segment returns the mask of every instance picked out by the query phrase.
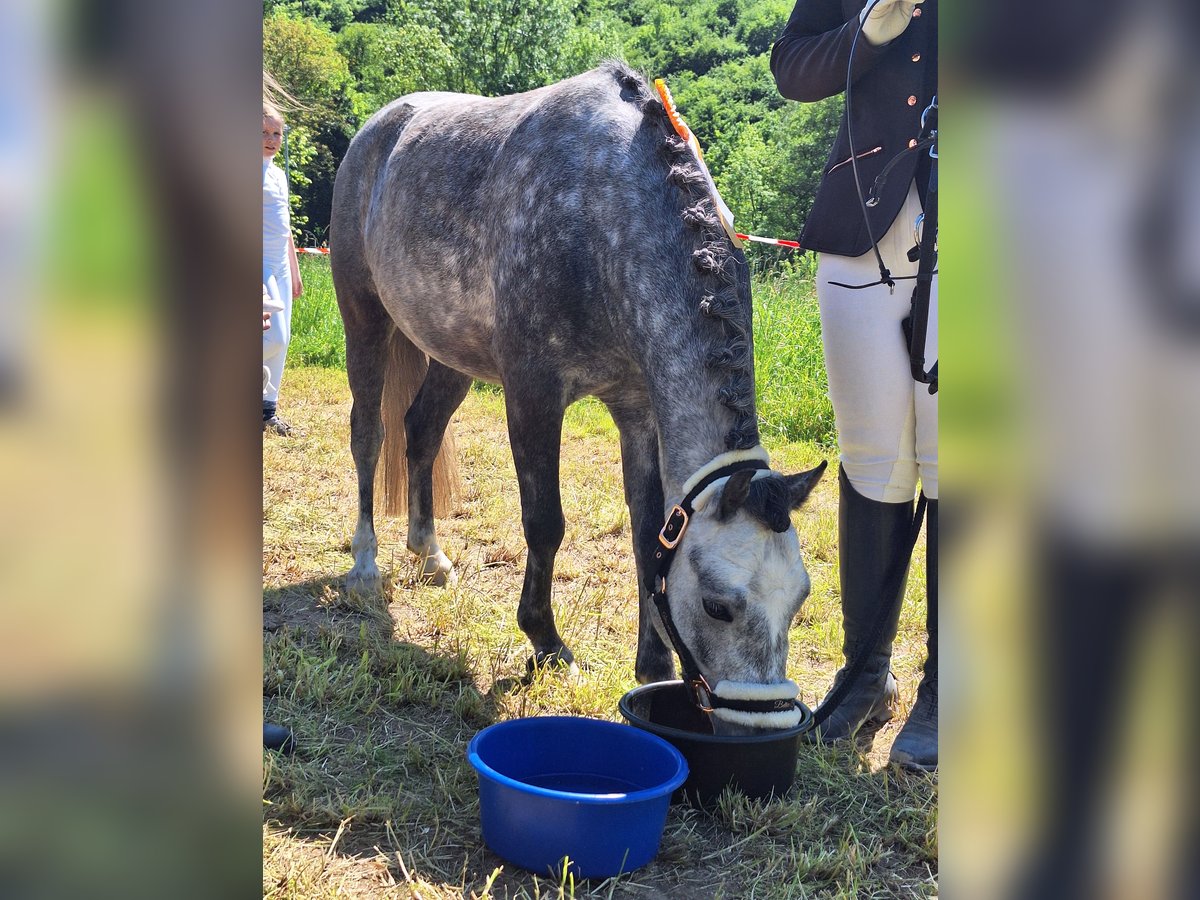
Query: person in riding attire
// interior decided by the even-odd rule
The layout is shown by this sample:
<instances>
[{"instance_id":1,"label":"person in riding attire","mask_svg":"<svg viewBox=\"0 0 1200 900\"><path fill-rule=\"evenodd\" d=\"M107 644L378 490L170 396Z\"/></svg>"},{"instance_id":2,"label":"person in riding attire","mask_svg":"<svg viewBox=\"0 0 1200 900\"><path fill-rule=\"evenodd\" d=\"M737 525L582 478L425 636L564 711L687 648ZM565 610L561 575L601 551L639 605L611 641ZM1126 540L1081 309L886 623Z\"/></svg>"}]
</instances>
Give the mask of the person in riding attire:
<instances>
[{"instance_id":1,"label":"person in riding attire","mask_svg":"<svg viewBox=\"0 0 1200 900\"><path fill-rule=\"evenodd\" d=\"M846 0L799 0L771 53L771 69L783 97L810 103L845 92L853 45L850 104L853 152L845 113L814 202L799 239L802 248L818 253L817 287L827 371L840 448L839 497L839 557L846 665L837 674L838 685L852 662L865 654L864 669L813 739L827 743L852 738L869 747L877 730L892 718L898 702L898 687L889 667L906 577L897 584L893 573L907 569L917 484L927 499L928 655L914 705L891 749L890 761L908 767L934 771L938 757L937 548L937 396L913 377L903 322L910 316L917 264L912 254L932 162L927 149L915 147L922 132L922 114L937 94L937 0ZM937 278L933 277L930 293L924 367L928 371L937 359ZM856 167L864 198L888 163L895 162L879 191L879 202L865 210L855 183ZM872 238L892 279L908 279L857 290L838 286L879 282L881 273ZM878 641L869 641L884 606L890 610Z\"/></svg>"}]
</instances>

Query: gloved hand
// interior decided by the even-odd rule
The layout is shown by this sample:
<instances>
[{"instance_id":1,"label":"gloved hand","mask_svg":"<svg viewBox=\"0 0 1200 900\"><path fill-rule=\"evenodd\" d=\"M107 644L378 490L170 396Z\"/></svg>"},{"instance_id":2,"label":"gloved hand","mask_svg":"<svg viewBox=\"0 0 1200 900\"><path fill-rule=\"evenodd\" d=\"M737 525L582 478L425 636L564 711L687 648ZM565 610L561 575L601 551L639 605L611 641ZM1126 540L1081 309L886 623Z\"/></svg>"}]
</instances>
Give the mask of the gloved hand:
<instances>
[{"instance_id":1,"label":"gloved hand","mask_svg":"<svg viewBox=\"0 0 1200 900\"><path fill-rule=\"evenodd\" d=\"M862 35L872 45L879 46L890 42L902 34L911 20L914 8L924 0L879 0L872 6L869 1L860 14Z\"/></svg>"}]
</instances>

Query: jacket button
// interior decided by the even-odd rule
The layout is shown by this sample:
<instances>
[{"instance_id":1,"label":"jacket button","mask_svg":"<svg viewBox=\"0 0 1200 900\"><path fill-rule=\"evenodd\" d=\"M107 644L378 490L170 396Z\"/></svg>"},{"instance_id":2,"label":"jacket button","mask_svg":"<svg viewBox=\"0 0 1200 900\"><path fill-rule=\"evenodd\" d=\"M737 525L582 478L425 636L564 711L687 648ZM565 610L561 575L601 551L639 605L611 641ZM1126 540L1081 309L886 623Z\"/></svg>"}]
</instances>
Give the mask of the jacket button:
<instances>
[{"instance_id":1,"label":"jacket button","mask_svg":"<svg viewBox=\"0 0 1200 900\"><path fill-rule=\"evenodd\" d=\"M917 97L914 95L910 95L907 99L907 104L911 107L916 105L917 101Z\"/></svg>"},{"instance_id":2,"label":"jacket button","mask_svg":"<svg viewBox=\"0 0 1200 900\"><path fill-rule=\"evenodd\" d=\"M917 139L909 139L908 146L910 149L916 146L918 142Z\"/></svg>"},{"instance_id":3,"label":"jacket button","mask_svg":"<svg viewBox=\"0 0 1200 900\"><path fill-rule=\"evenodd\" d=\"M918 6L919 7L914 8L912 15L913 18L917 18L921 17L922 13L922 9Z\"/></svg>"},{"instance_id":4,"label":"jacket button","mask_svg":"<svg viewBox=\"0 0 1200 900\"><path fill-rule=\"evenodd\" d=\"M919 62L921 58L921 54L919 53L914 53L911 57L912 62Z\"/></svg>"}]
</instances>

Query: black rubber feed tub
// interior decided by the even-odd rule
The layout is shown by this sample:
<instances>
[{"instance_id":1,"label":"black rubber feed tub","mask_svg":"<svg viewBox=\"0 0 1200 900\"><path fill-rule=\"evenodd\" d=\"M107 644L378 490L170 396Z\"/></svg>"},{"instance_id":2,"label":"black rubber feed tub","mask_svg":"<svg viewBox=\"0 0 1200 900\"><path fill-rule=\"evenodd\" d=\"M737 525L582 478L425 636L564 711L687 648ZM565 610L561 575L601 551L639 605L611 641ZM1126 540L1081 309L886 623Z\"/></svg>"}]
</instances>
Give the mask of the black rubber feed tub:
<instances>
[{"instance_id":1,"label":"black rubber feed tub","mask_svg":"<svg viewBox=\"0 0 1200 900\"><path fill-rule=\"evenodd\" d=\"M802 703L795 701L803 717L798 725L788 729L749 735L715 735L709 717L694 705L682 680L643 685L625 694L619 701L619 710L630 724L664 738L680 751L688 763L689 775L683 786L674 793L673 803L685 798L702 807L713 805L725 787L732 786L752 799L784 796L794 782L800 738L812 721L812 712Z\"/></svg>"}]
</instances>

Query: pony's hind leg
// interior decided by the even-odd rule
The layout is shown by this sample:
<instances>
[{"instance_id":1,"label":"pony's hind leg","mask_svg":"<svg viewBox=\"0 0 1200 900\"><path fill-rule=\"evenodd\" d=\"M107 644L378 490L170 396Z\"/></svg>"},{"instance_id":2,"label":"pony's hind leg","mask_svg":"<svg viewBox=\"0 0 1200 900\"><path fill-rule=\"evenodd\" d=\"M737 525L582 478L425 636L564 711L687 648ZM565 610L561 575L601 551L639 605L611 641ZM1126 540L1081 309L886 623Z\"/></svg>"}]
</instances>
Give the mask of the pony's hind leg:
<instances>
[{"instance_id":1,"label":"pony's hind leg","mask_svg":"<svg viewBox=\"0 0 1200 900\"><path fill-rule=\"evenodd\" d=\"M351 544L354 564L347 577L347 587L352 590L374 591L381 587L381 577L376 562L377 542L373 521L375 475L383 439L381 404L391 334L394 327L377 298L372 296L355 306L352 314L344 312L347 305L343 299L347 352L347 374L352 395L351 426L351 450L358 481L358 520Z\"/></svg>"},{"instance_id":2,"label":"pony's hind leg","mask_svg":"<svg viewBox=\"0 0 1200 900\"><path fill-rule=\"evenodd\" d=\"M559 634L554 619L551 601L554 559L565 533L559 482L559 459L564 406L556 386L541 383L518 385L506 381L505 392L509 436L518 480L522 512L522 523L527 545L527 557L524 581L517 614L518 625L532 643L535 653L530 666L556 662L574 667L574 658Z\"/></svg>"},{"instance_id":3,"label":"pony's hind leg","mask_svg":"<svg viewBox=\"0 0 1200 900\"><path fill-rule=\"evenodd\" d=\"M463 401L471 385L471 377L443 365L435 360L430 360L428 373L412 405L405 416L408 474L408 548L422 559L421 579L443 586L451 574L453 565L437 544L434 521L434 467L450 417Z\"/></svg>"}]
</instances>

